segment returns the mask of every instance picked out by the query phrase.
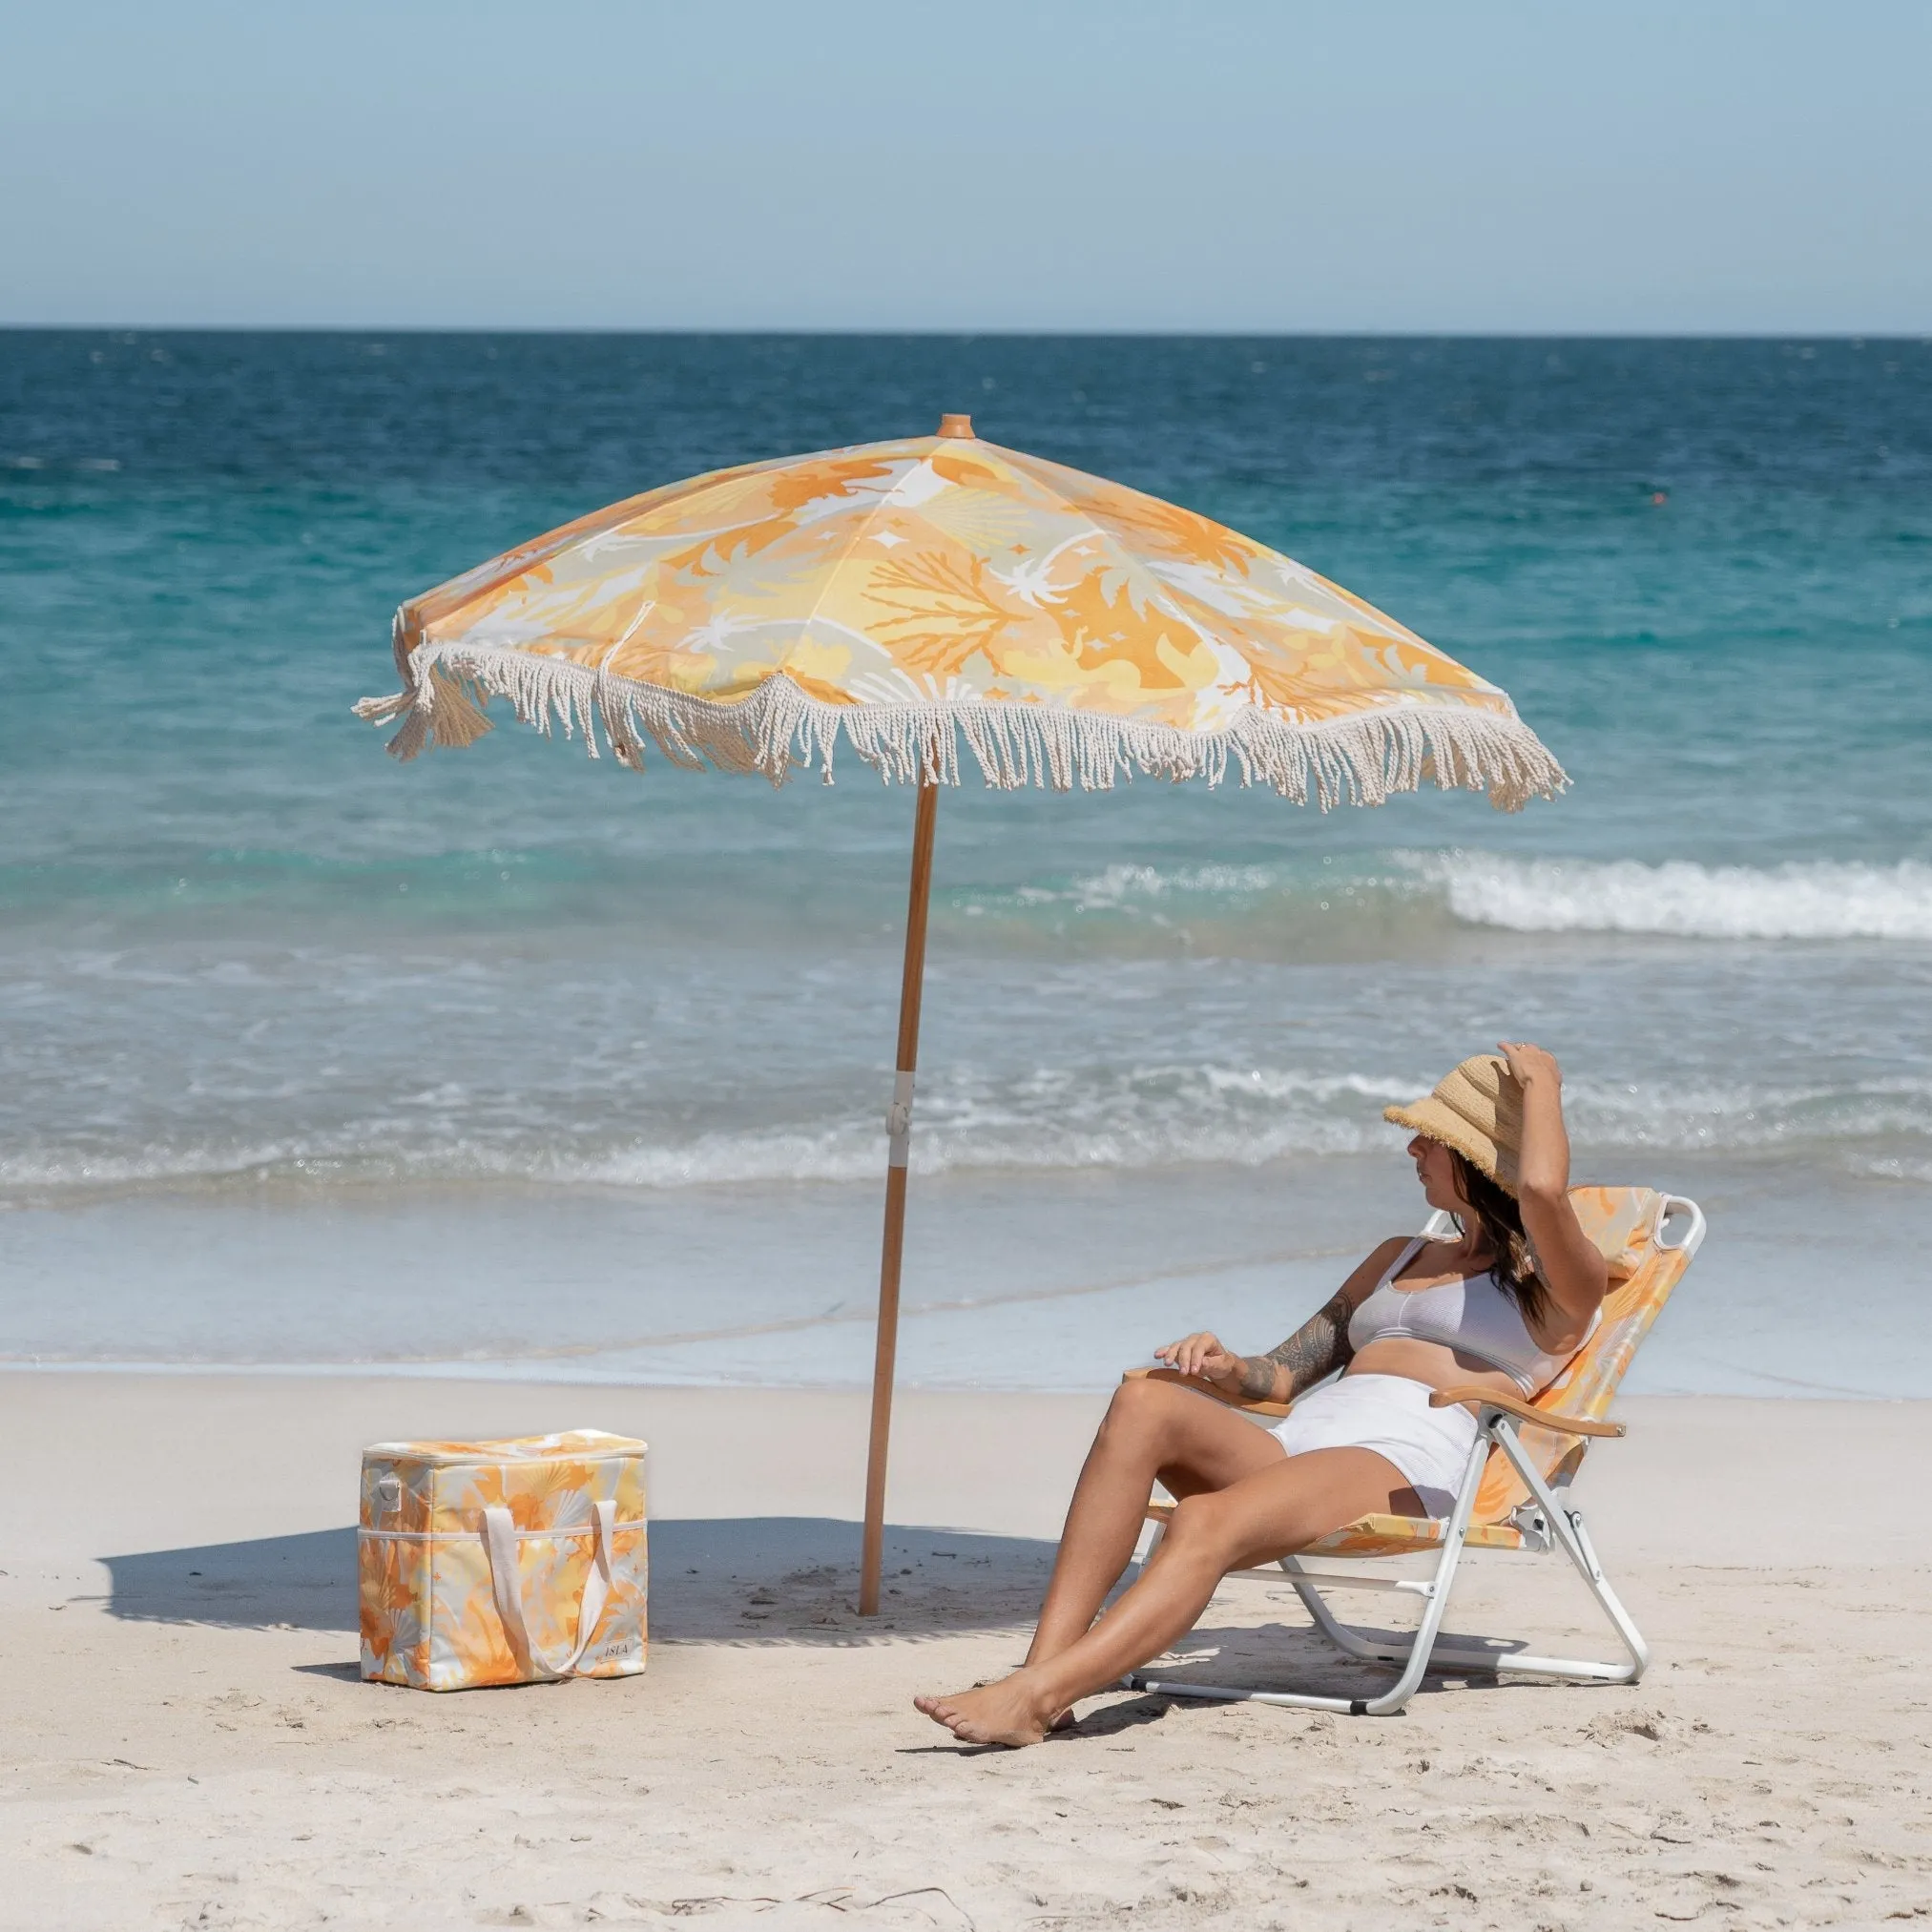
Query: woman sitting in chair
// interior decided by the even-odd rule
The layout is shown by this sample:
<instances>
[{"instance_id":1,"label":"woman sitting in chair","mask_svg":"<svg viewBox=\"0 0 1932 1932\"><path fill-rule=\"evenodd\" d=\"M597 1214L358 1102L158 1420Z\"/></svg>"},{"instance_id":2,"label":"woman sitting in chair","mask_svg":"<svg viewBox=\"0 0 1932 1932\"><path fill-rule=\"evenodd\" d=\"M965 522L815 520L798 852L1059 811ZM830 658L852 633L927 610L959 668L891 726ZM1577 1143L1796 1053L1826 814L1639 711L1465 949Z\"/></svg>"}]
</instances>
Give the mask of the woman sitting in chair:
<instances>
[{"instance_id":1,"label":"woman sitting in chair","mask_svg":"<svg viewBox=\"0 0 1932 1932\"><path fill-rule=\"evenodd\" d=\"M1568 1199L1568 1150L1556 1061L1532 1044L1502 1043L1505 1056L1465 1059L1425 1098L1384 1115L1415 1132L1408 1147L1426 1202L1457 1218L1459 1240L1388 1239L1368 1256L1319 1315L1267 1355L1242 1358L1204 1332L1156 1350L1160 1361L1239 1401L1296 1402L1291 1416L1266 1431L1224 1404L1174 1381L1127 1379L1117 1391L1078 1480L1039 1624L1025 1667L1006 1678L963 1693L917 1698L917 1708L967 1742L1028 1745L1070 1720L1071 1706L1150 1662L1193 1629L1226 1573L1273 1562L1371 1512L1436 1518L1451 1510L1477 1431L1469 1407L1431 1407L1433 1392L1479 1384L1523 1400L1545 1389L1595 1330L1608 1285L1607 1262L1586 1236ZM1153 1558L1103 1618L1100 1608L1131 1560L1156 1478L1178 1501Z\"/></svg>"}]
</instances>

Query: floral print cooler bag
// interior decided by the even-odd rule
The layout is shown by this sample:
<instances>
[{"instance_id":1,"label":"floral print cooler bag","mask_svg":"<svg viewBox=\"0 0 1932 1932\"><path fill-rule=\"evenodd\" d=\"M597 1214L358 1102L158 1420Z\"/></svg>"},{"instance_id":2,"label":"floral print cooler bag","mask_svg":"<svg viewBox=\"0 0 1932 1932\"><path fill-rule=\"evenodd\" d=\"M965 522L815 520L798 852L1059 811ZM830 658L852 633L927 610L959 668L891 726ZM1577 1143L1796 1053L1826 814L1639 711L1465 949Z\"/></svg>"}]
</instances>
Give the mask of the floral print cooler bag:
<instances>
[{"instance_id":1,"label":"floral print cooler bag","mask_svg":"<svg viewBox=\"0 0 1932 1932\"><path fill-rule=\"evenodd\" d=\"M435 1691L554 1680L573 1675L613 1677L639 1674L646 1664L648 1571L644 1442L587 1429L503 1441L387 1443L365 1449L362 1468L359 1554L362 1677Z\"/></svg>"}]
</instances>

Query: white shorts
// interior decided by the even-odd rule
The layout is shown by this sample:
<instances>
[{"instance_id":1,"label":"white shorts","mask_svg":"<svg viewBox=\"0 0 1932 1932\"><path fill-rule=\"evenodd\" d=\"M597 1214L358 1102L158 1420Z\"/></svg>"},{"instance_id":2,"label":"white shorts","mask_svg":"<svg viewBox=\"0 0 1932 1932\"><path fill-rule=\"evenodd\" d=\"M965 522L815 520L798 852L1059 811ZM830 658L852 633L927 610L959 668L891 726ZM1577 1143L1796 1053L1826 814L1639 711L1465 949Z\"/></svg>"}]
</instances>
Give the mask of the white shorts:
<instances>
[{"instance_id":1,"label":"white shorts","mask_svg":"<svg viewBox=\"0 0 1932 1932\"><path fill-rule=\"evenodd\" d=\"M1291 1414L1271 1429L1290 1456L1320 1448L1360 1446L1384 1456L1419 1494L1430 1517L1444 1517L1451 1511L1478 1429L1474 1415L1465 1405L1431 1408L1429 1387L1407 1378L1373 1374L1347 1375L1298 1399Z\"/></svg>"}]
</instances>

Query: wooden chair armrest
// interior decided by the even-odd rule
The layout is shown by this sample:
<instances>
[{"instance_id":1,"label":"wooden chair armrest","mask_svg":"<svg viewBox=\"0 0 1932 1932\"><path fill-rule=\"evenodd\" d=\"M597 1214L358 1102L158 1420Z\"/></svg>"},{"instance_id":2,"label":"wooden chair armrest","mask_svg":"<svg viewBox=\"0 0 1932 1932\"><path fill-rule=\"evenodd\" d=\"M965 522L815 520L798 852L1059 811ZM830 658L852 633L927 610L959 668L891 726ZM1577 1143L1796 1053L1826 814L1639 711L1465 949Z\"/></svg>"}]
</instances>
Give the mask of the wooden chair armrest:
<instances>
[{"instance_id":1,"label":"wooden chair armrest","mask_svg":"<svg viewBox=\"0 0 1932 1932\"><path fill-rule=\"evenodd\" d=\"M1130 1369L1123 1376L1123 1380L1155 1380L1174 1383L1195 1390L1222 1403L1251 1415L1280 1418L1289 1415L1289 1404L1266 1401L1249 1400L1230 1393L1204 1379L1187 1376L1170 1367Z\"/></svg>"},{"instance_id":2,"label":"wooden chair armrest","mask_svg":"<svg viewBox=\"0 0 1932 1932\"><path fill-rule=\"evenodd\" d=\"M1626 1434L1625 1424L1553 1414L1540 1410L1519 1398L1479 1385L1463 1385L1431 1393L1430 1407L1481 1403L1499 1409L1522 1423L1559 1433L1585 1437L1620 1438Z\"/></svg>"}]
</instances>

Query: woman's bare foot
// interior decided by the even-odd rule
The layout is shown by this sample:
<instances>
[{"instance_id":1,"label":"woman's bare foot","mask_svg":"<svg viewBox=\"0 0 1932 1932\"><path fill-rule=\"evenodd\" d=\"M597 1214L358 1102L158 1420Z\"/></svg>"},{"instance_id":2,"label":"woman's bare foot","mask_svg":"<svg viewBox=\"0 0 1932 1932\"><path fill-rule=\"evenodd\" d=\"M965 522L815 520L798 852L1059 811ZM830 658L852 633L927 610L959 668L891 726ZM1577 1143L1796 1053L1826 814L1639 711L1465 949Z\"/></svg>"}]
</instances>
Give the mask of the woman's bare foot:
<instances>
[{"instance_id":1,"label":"woman's bare foot","mask_svg":"<svg viewBox=\"0 0 1932 1932\"><path fill-rule=\"evenodd\" d=\"M950 1695L916 1697L915 1707L965 1742L1017 1747L1037 1744L1070 1713L1043 1707L1020 1672L990 1685Z\"/></svg>"}]
</instances>

